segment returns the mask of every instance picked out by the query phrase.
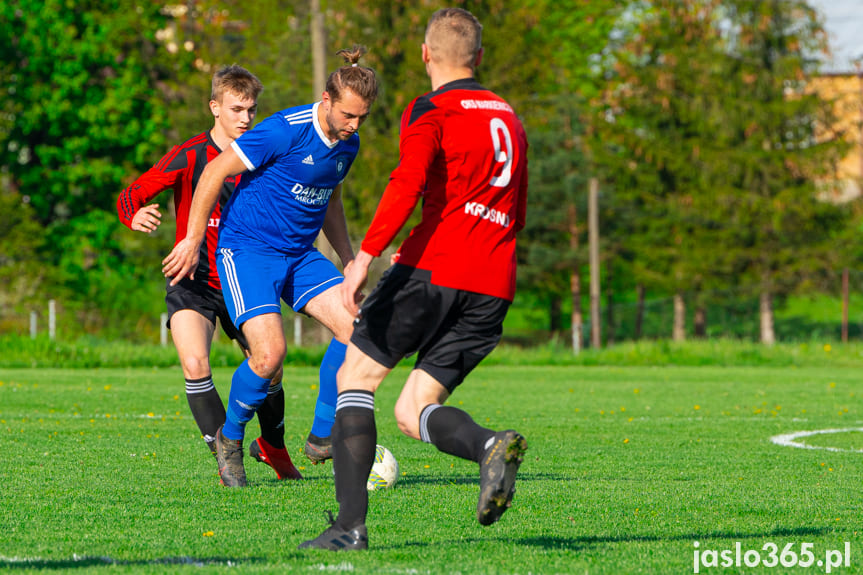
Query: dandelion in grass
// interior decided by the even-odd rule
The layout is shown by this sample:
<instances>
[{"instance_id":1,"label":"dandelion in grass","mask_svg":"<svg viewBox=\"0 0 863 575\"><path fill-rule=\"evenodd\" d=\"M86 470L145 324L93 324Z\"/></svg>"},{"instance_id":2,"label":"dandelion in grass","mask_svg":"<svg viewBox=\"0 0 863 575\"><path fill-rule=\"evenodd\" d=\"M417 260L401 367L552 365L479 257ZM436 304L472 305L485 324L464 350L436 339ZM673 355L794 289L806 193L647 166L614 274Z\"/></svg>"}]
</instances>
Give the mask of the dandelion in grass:
<instances>
[{"instance_id":1,"label":"dandelion in grass","mask_svg":"<svg viewBox=\"0 0 863 575\"><path fill-rule=\"evenodd\" d=\"M830 352L832 348L830 344L825 344L823 348L826 353L828 353Z\"/></svg>"},{"instance_id":2,"label":"dandelion in grass","mask_svg":"<svg viewBox=\"0 0 863 575\"><path fill-rule=\"evenodd\" d=\"M210 531L206 531L202 533L202 536L205 537L213 537L214 535L214 533L211 529Z\"/></svg>"}]
</instances>

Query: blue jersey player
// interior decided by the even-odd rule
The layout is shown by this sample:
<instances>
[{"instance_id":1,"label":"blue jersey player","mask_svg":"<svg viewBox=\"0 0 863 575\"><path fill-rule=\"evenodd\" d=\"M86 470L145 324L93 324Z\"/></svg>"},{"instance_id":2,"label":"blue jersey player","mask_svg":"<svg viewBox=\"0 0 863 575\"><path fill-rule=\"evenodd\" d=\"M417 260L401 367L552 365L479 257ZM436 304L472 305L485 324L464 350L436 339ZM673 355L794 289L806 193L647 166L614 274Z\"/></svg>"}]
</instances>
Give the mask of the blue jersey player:
<instances>
[{"instance_id":1,"label":"blue jersey player","mask_svg":"<svg viewBox=\"0 0 863 575\"><path fill-rule=\"evenodd\" d=\"M320 102L278 112L248 132L207 165L199 181L190 212L187 234L163 261L163 273L175 282L194 272L199 246L221 182L229 177L244 174L221 217L217 265L229 314L247 339L251 354L233 374L225 424L216 434L216 449L221 481L228 486L246 486L242 443L245 425L266 398L271 379L278 374L286 353L280 299L296 310L315 318L335 335L323 362L336 372L344 357L344 350L352 330L353 315L344 307L338 286L344 279L335 266L312 245L321 229L345 266L353 259L341 198L341 185L358 153L360 139L356 132L367 117L377 94L377 79L371 69L356 65L364 50L340 51L348 63L330 75ZM328 437L332 419L320 397L315 420L330 418L322 427ZM316 430L314 426L305 450L308 456ZM335 383L326 391L336 397Z\"/></svg>"}]
</instances>

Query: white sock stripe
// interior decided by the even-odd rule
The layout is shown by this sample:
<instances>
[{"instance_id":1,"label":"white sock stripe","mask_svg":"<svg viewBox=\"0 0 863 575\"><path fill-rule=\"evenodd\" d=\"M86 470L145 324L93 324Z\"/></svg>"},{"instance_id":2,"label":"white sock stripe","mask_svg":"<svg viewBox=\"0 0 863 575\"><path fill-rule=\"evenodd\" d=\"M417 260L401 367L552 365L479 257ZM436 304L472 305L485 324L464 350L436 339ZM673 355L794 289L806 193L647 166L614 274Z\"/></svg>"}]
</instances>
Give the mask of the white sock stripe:
<instances>
[{"instance_id":1,"label":"white sock stripe","mask_svg":"<svg viewBox=\"0 0 863 575\"><path fill-rule=\"evenodd\" d=\"M426 443L431 443L431 439L427 427L427 422L429 417L432 412L441 407L441 405L435 404L430 404L421 412L420 419L420 430L421 440Z\"/></svg>"},{"instance_id":2,"label":"white sock stripe","mask_svg":"<svg viewBox=\"0 0 863 575\"><path fill-rule=\"evenodd\" d=\"M186 393L195 394L200 393L204 393L213 389L215 389L212 379L210 379L203 382L192 382L186 381L185 387Z\"/></svg>"},{"instance_id":3,"label":"white sock stripe","mask_svg":"<svg viewBox=\"0 0 863 575\"><path fill-rule=\"evenodd\" d=\"M337 406L336 411L349 407L354 407L365 408L373 410L374 408L374 403L372 402L346 401L344 402L339 402Z\"/></svg>"},{"instance_id":4,"label":"white sock stripe","mask_svg":"<svg viewBox=\"0 0 863 575\"><path fill-rule=\"evenodd\" d=\"M360 393L346 392L339 395L337 399L336 411L348 407L359 407L374 410L374 396L366 393Z\"/></svg>"},{"instance_id":5,"label":"white sock stripe","mask_svg":"<svg viewBox=\"0 0 863 575\"><path fill-rule=\"evenodd\" d=\"M280 383L274 385L270 385L268 391L268 395L272 395L277 393L282 390L282 382L278 382Z\"/></svg>"}]
</instances>

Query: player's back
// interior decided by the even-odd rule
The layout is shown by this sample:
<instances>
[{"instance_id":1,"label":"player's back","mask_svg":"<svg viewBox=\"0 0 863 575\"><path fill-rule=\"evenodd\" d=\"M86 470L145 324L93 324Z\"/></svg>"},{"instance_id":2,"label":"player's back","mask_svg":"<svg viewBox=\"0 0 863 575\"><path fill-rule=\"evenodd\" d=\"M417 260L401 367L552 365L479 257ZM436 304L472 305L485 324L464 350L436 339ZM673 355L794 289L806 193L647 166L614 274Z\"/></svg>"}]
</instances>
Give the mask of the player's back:
<instances>
[{"instance_id":1,"label":"player's back","mask_svg":"<svg viewBox=\"0 0 863 575\"><path fill-rule=\"evenodd\" d=\"M507 102L472 79L452 82L414 101L406 111L402 125L403 141L421 133L438 142L438 151L427 170L426 191L423 196L423 218L401 249L403 263L433 271L432 281L437 284L512 299L515 285L515 234L524 224L525 197L527 186L527 140L521 122Z\"/></svg>"}]
</instances>

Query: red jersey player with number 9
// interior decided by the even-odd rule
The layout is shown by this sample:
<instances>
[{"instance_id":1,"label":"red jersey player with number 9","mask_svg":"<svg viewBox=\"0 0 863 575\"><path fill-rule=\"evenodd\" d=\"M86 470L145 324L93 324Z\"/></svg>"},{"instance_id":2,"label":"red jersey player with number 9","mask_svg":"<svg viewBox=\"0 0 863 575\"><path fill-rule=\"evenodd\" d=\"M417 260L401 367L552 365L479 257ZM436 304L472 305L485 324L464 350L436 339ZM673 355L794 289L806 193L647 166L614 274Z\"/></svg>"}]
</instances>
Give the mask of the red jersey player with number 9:
<instances>
[{"instance_id":1,"label":"red jersey player with number 9","mask_svg":"<svg viewBox=\"0 0 863 575\"><path fill-rule=\"evenodd\" d=\"M377 433L374 412L374 394L381 381L400 360L416 352L418 359L394 407L398 427L408 436L435 445L440 451L479 463L480 485L477 518L482 526L496 522L511 504L517 471L528 443L516 430L496 431L479 426L464 410L443 405L453 391L501 339L502 324L515 292L516 264L516 233L525 226L527 183L527 139L520 121L507 101L481 86L473 77L482 55L480 22L463 8L437 10L429 21L421 54L434 91L413 100L402 115L399 166L394 170L356 259L346 267L341 296L346 307L356 312L355 296L367 279L369 263L390 244L422 197L422 218L401 247L398 260L387 272L360 310L338 379L338 394L333 435L334 470L339 512L329 529L299 547L335 550L368 548L366 481L374 459Z\"/></svg>"}]
</instances>

